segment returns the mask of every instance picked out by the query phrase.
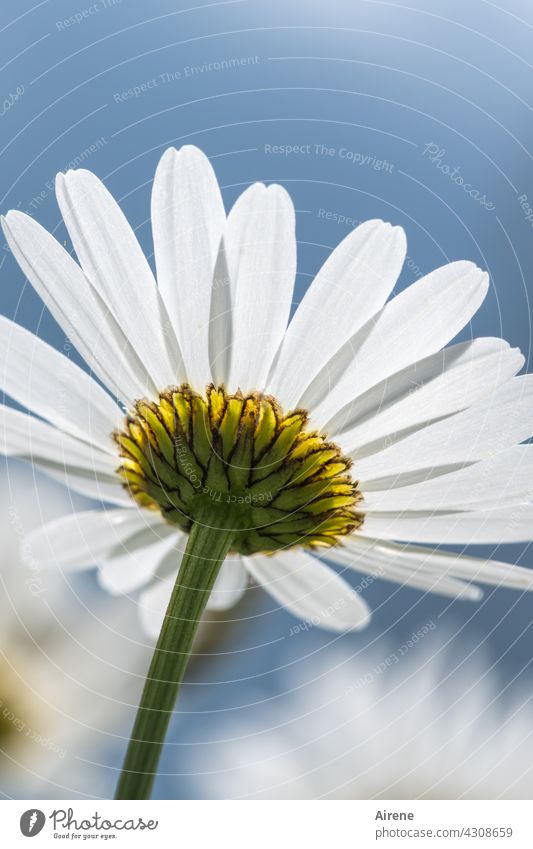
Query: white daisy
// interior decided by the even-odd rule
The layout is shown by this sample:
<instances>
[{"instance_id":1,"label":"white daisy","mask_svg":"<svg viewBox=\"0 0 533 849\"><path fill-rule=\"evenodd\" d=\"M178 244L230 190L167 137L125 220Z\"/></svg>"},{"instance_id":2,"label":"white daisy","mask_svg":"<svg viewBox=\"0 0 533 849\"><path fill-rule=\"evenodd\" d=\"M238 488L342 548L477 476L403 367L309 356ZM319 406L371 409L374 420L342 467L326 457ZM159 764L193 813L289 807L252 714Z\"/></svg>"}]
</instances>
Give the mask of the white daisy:
<instances>
[{"instance_id":1,"label":"white daisy","mask_svg":"<svg viewBox=\"0 0 533 849\"><path fill-rule=\"evenodd\" d=\"M286 697L273 699L263 692L256 694L257 709L240 711L239 718L218 723L208 753L203 745L194 751L193 774L197 776L198 793L204 798L327 799L530 799L533 789L533 694L524 689L515 693L513 702L501 694L501 685L491 664L483 662L478 653L459 663L452 642L428 637L429 650L395 644L356 657L340 650L328 651L312 665L313 680L294 682L294 670L281 676L280 686Z\"/></svg>"},{"instance_id":2,"label":"white daisy","mask_svg":"<svg viewBox=\"0 0 533 849\"><path fill-rule=\"evenodd\" d=\"M93 377L37 337L5 318L0 321L1 384L6 394L35 415L2 406L0 451L29 460L73 489L106 503L105 509L86 511L45 525L30 538L38 562L78 570L97 563L101 584L115 594L139 590L142 618L150 633L158 633L190 526L206 504L235 522L235 538L209 601L210 608L229 608L244 592L249 574L295 615L337 631L362 628L369 620L368 606L346 581L323 561L447 595L478 599L482 593L472 581L531 589L533 576L524 568L440 551L441 544L500 543L528 540L532 535L533 446L519 444L533 434L533 375L516 376L525 361L520 353L498 338L481 338L445 347L466 326L487 295L488 276L470 262L453 262L427 275L389 301L407 250L403 230L375 219L358 227L331 253L289 322L296 268L295 218L292 204L283 187L254 184L241 195L226 218L219 187L208 159L197 148L167 149L158 166L152 194L152 221L157 282L126 218L101 182L85 169L57 175L57 199L80 264L36 222L19 211L10 211L3 222L6 238L21 268L92 371Z\"/></svg>"}]
</instances>

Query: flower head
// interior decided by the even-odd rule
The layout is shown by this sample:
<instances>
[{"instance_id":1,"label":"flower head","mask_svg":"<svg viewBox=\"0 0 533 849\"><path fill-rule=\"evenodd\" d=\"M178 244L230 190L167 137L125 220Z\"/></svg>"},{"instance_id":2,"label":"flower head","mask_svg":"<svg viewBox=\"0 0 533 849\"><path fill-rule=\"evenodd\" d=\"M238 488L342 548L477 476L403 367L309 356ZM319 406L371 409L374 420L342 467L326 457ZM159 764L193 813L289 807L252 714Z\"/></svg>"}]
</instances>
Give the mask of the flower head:
<instances>
[{"instance_id":1,"label":"flower head","mask_svg":"<svg viewBox=\"0 0 533 849\"><path fill-rule=\"evenodd\" d=\"M3 222L7 240L22 269L86 362L93 376L7 318L0 321L0 339L4 350L1 377L5 392L35 416L3 406L1 451L30 459L73 489L102 501L106 509L78 514L45 526L31 538L36 558L74 568L98 564L102 584L114 593L141 589L141 611L149 631L158 632L189 528L209 500L215 523L235 530L234 543L210 597L210 607L228 608L243 594L249 573L293 613L336 631L362 627L370 618L366 602L324 561L455 597L480 598L473 580L531 589L529 570L441 551L441 544L502 543L531 538L533 451L521 442L532 436L533 377L516 377L525 360L501 338L482 338L447 346L474 316L488 290L488 277L471 262L454 262L432 272L388 301L406 256L404 231L377 220L360 225L330 254L290 320L296 268L295 217L290 197L281 186L251 185L226 214L212 166L198 149L167 150L159 163L151 196L156 278L120 208L95 175L81 169L57 176L57 196L78 262L30 217L13 210Z\"/></svg>"},{"instance_id":2,"label":"flower head","mask_svg":"<svg viewBox=\"0 0 533 849\"><path fill-rule=\"evenodd\" d=\"M135 414L129 416L125 429L115 434L123 461L118 473L126 480L127 488L139 505L160 511L165 520L187 532L204 515L206 502L217 507L212 513L221 526L226 525L235 532L231 549L245 555L278 550L299 545L306 547L329 547L362 524L363 516L356 508L361 497L349 474L351 459L342 456L338 447L316 431L306 430L307 414L300 410L285 416L274 398L255 393L248 396L227 394L223 388L209 387L205 398L185 386L162 393L157 403L137 402Z\"/></svg>"}]
</instances>

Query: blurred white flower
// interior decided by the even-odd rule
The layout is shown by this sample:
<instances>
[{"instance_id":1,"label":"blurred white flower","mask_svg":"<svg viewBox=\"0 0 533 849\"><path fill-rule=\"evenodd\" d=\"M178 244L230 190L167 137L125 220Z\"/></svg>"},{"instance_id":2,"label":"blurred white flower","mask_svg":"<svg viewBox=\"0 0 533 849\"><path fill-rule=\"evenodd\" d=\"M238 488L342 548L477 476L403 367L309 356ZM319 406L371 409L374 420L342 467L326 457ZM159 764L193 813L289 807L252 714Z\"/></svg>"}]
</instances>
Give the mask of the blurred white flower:
<instances>
[{"instance_id":1,"label":"blurred white flower","mask_svg":"<svg viewBox=\"0 0 533 849\"><path fill-rule=\"evenodd\" d=\"M149 649L134 642L139 630L135 613L126 599L111 599L95 590L94 582L83 576L65 576L58 570L41 571L33 559L26 537L33 527L79 507L64 488L16 464L0 471L0 544L3 550L0 571L0 768L2 793L15 798L70 798L79 795L109 795L115 779L116 750L123 747L142 682Z\"/></svg>"},{"instance_id":2,"label":"blurred white flower","mask_svg":"<svg viewBox=\"0 0 533 849\"><path fill-rule=\"evenodd\" d=\"M429 647L405 644L358 657L341 651L325 652L313 667L313 679L295 684L294 668L285 676L286 696L264 701L259 712L247 713L217 728L225 737L209 747L209 755L195 750L195 769L202 795L211 798L332 799L461 799L532 798L533 789L533 692L515 697L511 706L488 663L474 658L454 668L453 642L436 641L430 624L422 630Z\"/></svg>"}]
</instances>

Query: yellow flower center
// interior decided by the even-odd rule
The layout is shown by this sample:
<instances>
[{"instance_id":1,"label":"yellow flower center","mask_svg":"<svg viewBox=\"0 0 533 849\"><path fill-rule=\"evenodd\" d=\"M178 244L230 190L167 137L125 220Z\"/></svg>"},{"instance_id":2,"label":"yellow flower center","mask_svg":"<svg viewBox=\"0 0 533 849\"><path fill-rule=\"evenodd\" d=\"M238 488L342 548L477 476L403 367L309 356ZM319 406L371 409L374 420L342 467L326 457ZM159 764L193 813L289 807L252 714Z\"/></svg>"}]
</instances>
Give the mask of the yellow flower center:
<instances>
[{"instance_id":1,"label":"yellow flower center","mask_svg":"<svg viewBox=\"0 0 533 849\"><path fill-rule=\"evenodd\" d=\"M184 385L161 392L158 402L138 401L123 430L114 434L123 461L118 471L131 495L141 507L160 510L165 520L186 532L209 511L209 515L220 515L221 527L230 527L235 531L232 550L247 555L301 545L309 547L332 546L342 537L362 525L363 515L357 507L362 497L350 475L351 460L341 454L340 449L318 432L307 430L308 414L301 409L285 414L273 397L259 394L229 394L221 387L209 386L204 396Z\"/></svg>"}]
</instances>

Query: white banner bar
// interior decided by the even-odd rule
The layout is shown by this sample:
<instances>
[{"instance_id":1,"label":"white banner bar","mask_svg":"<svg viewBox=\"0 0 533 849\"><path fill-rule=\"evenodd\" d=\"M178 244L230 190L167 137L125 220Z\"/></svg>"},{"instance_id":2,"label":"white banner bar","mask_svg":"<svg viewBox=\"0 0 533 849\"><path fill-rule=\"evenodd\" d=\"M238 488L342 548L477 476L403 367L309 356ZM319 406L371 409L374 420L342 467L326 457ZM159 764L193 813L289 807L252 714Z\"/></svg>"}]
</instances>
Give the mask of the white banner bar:
<instances>
[{"instance_id":1,"label":"white banner bar","mask_svg":"<svg viewBox=\"0 0 533 849\"><path fill-rule=\"evenodd\" d=\"M526 801L245 801L155 801L151 802L79 801L8 801L0 802L1 845L9 848L32 845L36 847L58 846L68 841L81 845L150 846L229 847L236 849L283 849L294 846L316 849L333 846L343 849L366 849L374 845L380 849L403 846L409 849L437 849L441 847L508 847L512 849L533 849L533 827L530 802ZM28 844L33 837L36 844Z\"/></svg>"}]
</instances>

